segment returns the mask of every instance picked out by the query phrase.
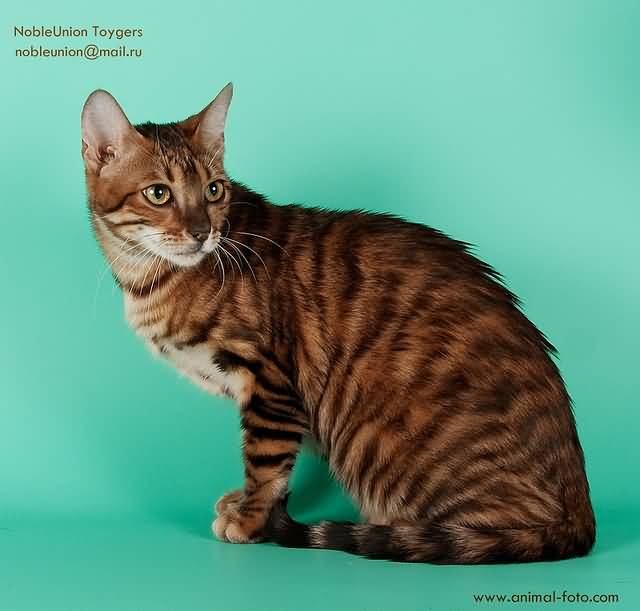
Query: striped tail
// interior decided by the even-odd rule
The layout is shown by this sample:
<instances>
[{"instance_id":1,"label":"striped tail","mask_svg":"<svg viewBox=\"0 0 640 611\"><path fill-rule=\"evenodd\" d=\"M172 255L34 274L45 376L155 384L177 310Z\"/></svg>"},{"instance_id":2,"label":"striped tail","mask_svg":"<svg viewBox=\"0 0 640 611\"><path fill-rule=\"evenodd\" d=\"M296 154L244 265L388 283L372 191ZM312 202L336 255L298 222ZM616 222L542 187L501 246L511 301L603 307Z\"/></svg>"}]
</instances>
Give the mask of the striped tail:
<instances>
[{"instance_id":1,"label":"striped tail","mask_svg":"<svg viewBox=\"0 0 640 611\"><path fill-rule=\"evenodd\" d=\"M485 529L449 524L432 524L401 526L324 522L314 525L306 525L293 520L287 512L287 496L273 508L266 526L266 536L268 540L286 547L340 550L373 559L441 564L478 564L527 562L556 560L586 555L592 547L595 540L595 526L593 515L581 525L568 521L530 528Z\"/></svg>"}]
</instances>

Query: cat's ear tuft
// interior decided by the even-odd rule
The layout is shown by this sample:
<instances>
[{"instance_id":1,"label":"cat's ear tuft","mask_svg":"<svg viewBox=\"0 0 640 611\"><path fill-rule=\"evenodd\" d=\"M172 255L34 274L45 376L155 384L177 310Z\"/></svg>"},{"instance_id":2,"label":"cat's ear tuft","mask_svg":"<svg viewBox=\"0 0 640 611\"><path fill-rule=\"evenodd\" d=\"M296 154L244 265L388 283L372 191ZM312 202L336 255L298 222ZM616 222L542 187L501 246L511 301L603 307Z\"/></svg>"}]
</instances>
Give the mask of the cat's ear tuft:
<instances>
[{"instance_id":1,"label":"cat's ear tuft","mask_svg":"<svg viewBox=\"0 0 640 611\"><path fill-rule=\"evenodd\" d=\"M208 151L219 151L223 148L224 142L224 131L228 109L230 105L233 93L233 87L232 83L228 83L218 94L214 100L197 115L185 121L183 125L187 130L192 129L192 136L199 146Z\"/></svg>"},{"instance_id":2,"label":"cat's ear tuft","mask_svg":"<svg viewBox=\"0 0 640 611\"><path fill-rule=\"evenodd\" d=\"M126 140L135 130L128 120L121 107L112 95L103 90L95 90L87 99L83 108L81 117L82 139L82 155L86 165L91 170L99 172L100 168L119 156Z\"/></svg>"}]
</instances>

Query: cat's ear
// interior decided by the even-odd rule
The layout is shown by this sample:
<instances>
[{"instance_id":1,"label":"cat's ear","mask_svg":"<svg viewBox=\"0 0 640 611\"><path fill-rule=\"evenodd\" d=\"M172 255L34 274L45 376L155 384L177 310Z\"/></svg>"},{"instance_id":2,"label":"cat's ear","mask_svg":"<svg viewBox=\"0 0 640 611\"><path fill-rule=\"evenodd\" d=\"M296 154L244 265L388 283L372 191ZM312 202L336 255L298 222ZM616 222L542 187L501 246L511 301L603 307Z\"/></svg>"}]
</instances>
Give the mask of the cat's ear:
<instances>
[{"instance_id":1,"label":"cat's ear","mask_svg":"<svg viewBox=\"0 0 640 611\"><path fill-rule=\"evenodd\" d=\"M189 118L181 124L184 131L187 132L196 144L205 150L214 152L217 154L223 153L224 139L224 131L227 113L231 102L233 91L233 87L232 83L228 83L218 94L214 100L199 113Z\"/></svg>"},{"instance_id":2,"label":"cat's ear","mask_svg":"<svg viewBox=\"0 0 640 611\"><path fill-rule=\"evenodd\" d=\"M89 96L84 105L81 118L82 136L82 156L88 169L98 173L103 166L122 155L127 140L134 139L138 133L128 120L121 107L112 95L103 90L96 90Z\"/></svg>"}]
</instances>

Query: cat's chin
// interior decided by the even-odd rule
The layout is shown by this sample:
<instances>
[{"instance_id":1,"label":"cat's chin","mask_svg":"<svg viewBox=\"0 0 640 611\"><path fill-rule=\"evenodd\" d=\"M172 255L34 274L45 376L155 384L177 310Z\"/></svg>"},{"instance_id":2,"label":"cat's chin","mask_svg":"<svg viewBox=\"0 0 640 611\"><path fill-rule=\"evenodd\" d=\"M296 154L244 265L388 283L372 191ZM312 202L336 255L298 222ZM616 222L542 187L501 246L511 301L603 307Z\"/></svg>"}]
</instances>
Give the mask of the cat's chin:
<instances>
[{"instance_id":1,"label":"cat's chin","mask_svg":"<svg viewBox=\"0 0 640 611\"><path fill-rule=\"evenodd\" d=\"M207 255L204 251L200 250L192 253L173 253L164 255L169 262L177 266L185 268L192 267L199 264Z\"/></svg>"}]
</instances>

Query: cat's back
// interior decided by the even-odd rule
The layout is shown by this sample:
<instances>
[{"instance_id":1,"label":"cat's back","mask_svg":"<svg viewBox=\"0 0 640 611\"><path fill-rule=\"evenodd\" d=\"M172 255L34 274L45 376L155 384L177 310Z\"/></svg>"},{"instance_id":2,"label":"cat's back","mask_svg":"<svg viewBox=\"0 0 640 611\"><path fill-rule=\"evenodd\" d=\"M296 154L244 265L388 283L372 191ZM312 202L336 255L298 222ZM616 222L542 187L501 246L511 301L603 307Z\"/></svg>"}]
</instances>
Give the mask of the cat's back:
<instances>
[{"instance_id":1,"label":"cat's back","mask_svg":"<svg viewBox=\"0 0 640 611\"><path fill-rule=\"evenodd\" d=\"M434 229L390 216L360 212L337 212L291 208L286 212L297 218L289 226L298 227L296 240L287 242L292 273L287 275L287 285L296 295L296 336L300 338L297 359L303 366L302 382L313 401L318 398L348 405L350 401L397 404L401 413L409 405L418 405L414 423L405 420L403 426L420 426L440 409L450 415L476 418L480 427L483 419L508 423L509 427L535 420L530 411L546 414L552 426L570 432L573 428L569 399L557 368L551 358L554 348L520 309L516 297L503 285L497 272L470 253L468 245L452 239Z\"/></svg>"},{"instance_id":2,"label":"cat's back","mask_svg":"<svg viewBox=\"0 0 640 611\"><path fill-rule=\"evenodd\" d=\"M320 319L334 325L338 336L341 356L350 362L350 371L368 379L379 380L380 389L392 387L397 397L407 388L416 396L421 396L432 405L456 405L459 410L465 406L477 414L485 408L507 417L519 411L522 418L526 417L531 396L548 405L549 410L562 420L565 430L572 430L569 399L559 372L552 358L555 348L523 312L517 298L504 284L499 273L471 253L469 244L451 238L436 229L390 216L359 212L324 213L316 219L314 265L325 265L323 287L318 287Z\"/></svg>"},{"instance_id":3,"label":"cat's back","mask_svg":"<svg viewBox=\"0 0 640 611\"><path fill-rule=\"evenodd\" d=\"M523 345L534 355L544 357L554 349L521 311L518 300L503 283L501 277L492 267L473 255L469 244L451 238L436 229L389 215L356 211L339 212L290 206L283 210L290 217L287 234L283 236L289 261L293 279L299 283L299 293L326 325L347 331L353 327L354 337L364 328L390 334L396 328L402 339L409 334L424 343L435 339L441 345L457 335L466 342L472 341L471 330L476 328L481 349L486 352L488 339L493 338L502 353L509 350L510 335L514 344ZM396 350L403 343L396 340Z\"/></svg>"},{"instance_id":4,"label":"cat's back","mask_svg":"<svg viewBox=\"0 0 640 611\"><path fill-rule=\"evenodd\" d=\"M417 283L423 282L425 287L438 287L445 283L455 282L458 289L473 286L486 289L493 299L513 303L514 297L501 283L499 274L491 267L473 255L470 244L452 238L437 229L384 213L374 213L361 210L335 211L291 205L278 207L285 218L287 230L283 236L288 245L287 252L299 258L305 258L311 268L330 267L326 271L340 274L340 266L353 273L352 279L344 276L344 280L358 281L363 276L378 287L397 284L399 280L413 280Z\"/></svg>"}]
</instances>

